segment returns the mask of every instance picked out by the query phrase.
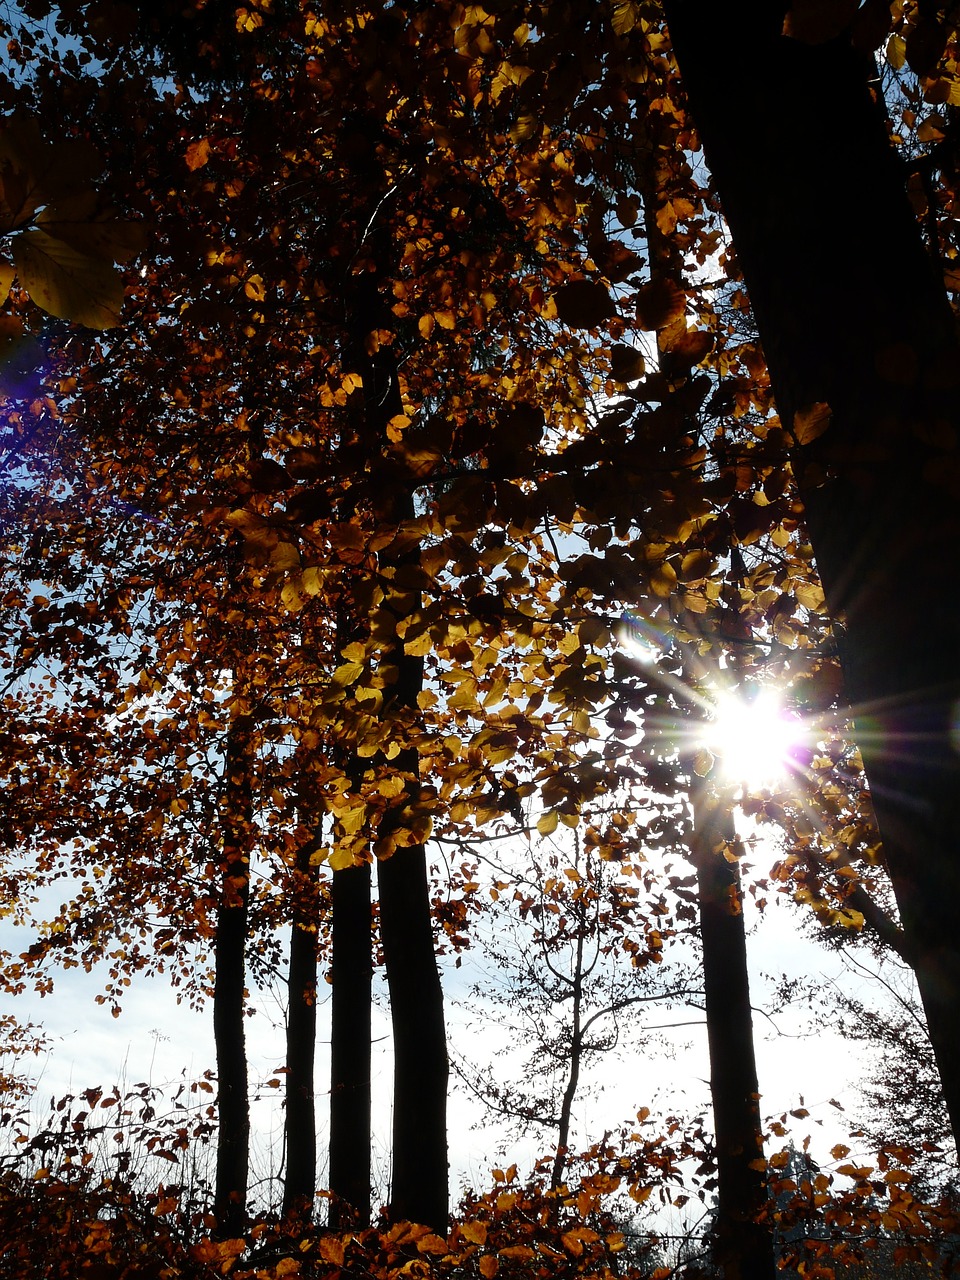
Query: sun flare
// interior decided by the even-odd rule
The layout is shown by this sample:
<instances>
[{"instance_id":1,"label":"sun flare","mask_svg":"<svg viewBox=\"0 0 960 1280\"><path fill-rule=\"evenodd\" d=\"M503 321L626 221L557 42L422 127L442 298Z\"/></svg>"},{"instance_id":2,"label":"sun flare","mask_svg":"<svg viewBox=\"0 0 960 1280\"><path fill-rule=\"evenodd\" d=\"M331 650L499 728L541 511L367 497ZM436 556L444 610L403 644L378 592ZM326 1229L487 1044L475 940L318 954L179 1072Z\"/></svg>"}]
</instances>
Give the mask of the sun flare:
<instances>
[{"instance_id":1,"label":"sun flare","mask_svg":"<svg viewBox=\"0 0 960 1280\"><path fill-rule=\"evenodd\" d=\"M714 716L705 727L704 744L717 758L720 770L727 779L753 789L770 786L786 776L796 764L796 750L801 741L802 725L787 712L779 695L773 689L763 689L750 700L734 694L723 695L716 701Z\"/></svg>"}]
</instances>

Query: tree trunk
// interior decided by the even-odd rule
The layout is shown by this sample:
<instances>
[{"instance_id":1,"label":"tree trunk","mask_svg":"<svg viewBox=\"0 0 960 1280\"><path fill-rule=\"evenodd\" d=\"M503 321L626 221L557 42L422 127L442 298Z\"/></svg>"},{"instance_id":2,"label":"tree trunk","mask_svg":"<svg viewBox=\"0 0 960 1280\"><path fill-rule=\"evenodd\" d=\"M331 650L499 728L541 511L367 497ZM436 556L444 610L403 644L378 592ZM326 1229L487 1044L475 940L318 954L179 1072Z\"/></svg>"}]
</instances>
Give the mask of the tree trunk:
<instances>
[{"instance_id":1,"label":"tree trunk","mask_svg":"<svg viewBox=\"0 0 960 1280\"><path fill-rule=\"evenodd\" d=\"M381 930L390 998L394 1048L394 1070L390 1212L393 1219L421 1222L445 1234L448 1226L448 1178L446 1116L448 1066L441 986L434 952L425 849L422 845L397 849L391 857L378 863Z\"/></svg>"},{"instance_id":2,"label":"tree trunk","mask_svg":"<svg viewBox=\"0 0 960 1280\"><path fill-rule=\"evenodd\" d=\"M295 875L288 976L288 1010L286 1032L285 1116L284 1123L286 1162L282 1209L284 1216L297 1212L308 1218L312 1215L316 1178L316 1117L314 1076L317 1020L316 1011L318 963L317 958L317 869L310 861L316 845L309 841L298 852Z\"/></svg>"},{"instance_id":3,"label":"tree trunk","mask_svg":"<svg viewBox=\"0 0 960 1280\"><path fill-rule=\"evenodd\" d=\"M718 1202L715 1261L722 1267L725 1280L772 1280L776 1272L772 1232L769 1223L758 1221L767 1201L765 1168L742 901L737 863L726 858L735 838L732 798L694 775L691 790L694 825L692 851L697 874L711 1089L717 1157Z\"/></svg>"},{"instance_id":4,"label":"tree trunk","mask_svg":"<svg viewBox=\"0 0 960 1280\"><path fill-rule=\"evenodd\" d=\"M445 1235L448 1224L448 1167L446 1121L448 1066L442 991L434 948L430 895L424 844L401 845L377 862L381 939L390 1000L394 1055L394 1077L390 1216L424 1223ZM364 425L361 438L371 467L387 453L389 422L405 412L392 347L381 351L369 336L394 321L381 293L377 271L351 280L351 312L355 361L363 380ZM423 658L405 654L403 640L397 638L381 652L380 669L385 673L384 708L415 720L420 715L418 697L423 689ZM385 594L380 609L391 612L398 623L420 608L420 596L402 585L405 574L417 577L421 556L418 542L397 553L386 547L378 553L377 573ZM383 815L377 835L381 845L404 823L403 808L419 799L420 760L416 747L402 747L389 764L404 781L404 793ZM404 525L414 517L413 477L399 471L382 476L380 517L387 527ZM365 247L371 261L389 262L396 249L377 220L389 193L379 192Z\"/></svg>"},{"instance_id":5,"label":"tree trunk","mask_svg":"<svg viewBox=\"0 0 960 1280\"><path fill-rule=\"evenodd\" d=\"M371 870L369 862L335 871L332 881L332 1000L329 1180L332 1197L328 1224L334 1228L369 1224L371 1204L371 1028L372 948L371 927Z\"/></svg>"},{"instance_id":6,"label":"tree trunk","mask_svg":"<svg viewBox=\"0 0 960 1280\"><path fill-rule=\"evenodd\" d=\"M580 917L577 938L574 974L571 986L572 1007L571 1016L571 1046L568 1076L561 1103L558 1131L558 1143L551 1176L551 1189L556 1190L562 1183L569 1143L569 1135L573 1104L578 1086L582 1055L584 1031L582 1024L582 1009L584 974L583 962L585 922L581 904L577 904Z\"/></svg>"},{"instance_id":7,"label":"tree trunk","mask_svg":"<svg viewBox=\"0 0 960 1280\"><path fill-rule=\"evenodd\" d=\"M928 257L906 195L903 169L888 139L872 61L843 37L812 47L781 35L784 2L744 0L722 5L666 0L664 6L683 82L749 290L783 425L790 430L796 413L820 402L830 406L832 421L822 436L793 448L793 464L805 505L807 526L842 651L845 680L907 943L912 954L955 1136L960 1132L960 860L956 855L956 797L960 789L960 760L956 748L960 606L956 577L960 349L941 279Z\"/></svg>"},{"instance_id":8,"label":"tree trunk","mask_svg":"<svg viewBox=\"0 0 960 1280\"><path fill-rule=\"evenodd\" d=\"M435 954L425 846L421 844L397 848L389 857L377 861L381 938L390 999L394 1054L392 1145L391 1217L425 1223L444 1235L448 1226L448 1162L446 1120L448 1065L442 990ZM423 682L423 660L403 654L401 642L388 654L386 662L398 670L393 692L399 706L415 710ZM407 800L415 798L419 777L419 757L416 749L402 749L393 764L407 777ZM399 804L385 814L380 827L381 837L388 836L402 820ZM391 568L402 566L399 558Z\"/></svg>"},{"instance_id":9,"label":"tree trunk","mask_svg":"<svg viewBox=\"0 0 960 1280\"><path fill-rule=\"evenodd\" d=\"M235 711L228 731L223 799L222 878L215 941L215 979L213 1001L213 1022L218 1080L218 1116L219 1120L214 1209L219 1236L236 1237L245 1230L250 1127L244 1019L245 1009L245 951L250 883L250 837L252 826L253 782L251 771L253 759L253 720L246 708Z\"/></svg>"}]
</instances>

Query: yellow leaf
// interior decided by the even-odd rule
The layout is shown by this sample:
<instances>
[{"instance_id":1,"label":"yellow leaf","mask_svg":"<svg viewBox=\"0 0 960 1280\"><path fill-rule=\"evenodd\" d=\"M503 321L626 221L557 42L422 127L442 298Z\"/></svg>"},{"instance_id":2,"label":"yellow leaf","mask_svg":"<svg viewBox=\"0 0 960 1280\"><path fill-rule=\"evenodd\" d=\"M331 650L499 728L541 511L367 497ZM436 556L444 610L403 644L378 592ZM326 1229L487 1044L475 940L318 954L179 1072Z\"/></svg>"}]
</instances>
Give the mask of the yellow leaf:
<instances>
[{"instance_id":1,"label":"yellow leaf","mask_svg":"<svg viewBox=\"0 0 960 1280\"><path fill-rule=\"evenodd\" d=\"M20 281L34 302L51 315L96 329L107 329L119 323L124 291L121 277L109 263L89 257L42 230L32 230L14 238L12 250Z\"/></svg>"},{"instance_id":2,"label":"yellow leaf","mask_svg":"<svg viewBox=\"0 0 960 1280\"><path fill-rule=\"evenodd\" d=\"M558 814L556 810L546 810L537 822L537 829L540 834L544 836L550 835L557 829L558 823Z\"/></svg>"},{"instance_id":3,"label":"yellow leaf","mask_svg":"<svg viewBox=\"0 0 960 1280\"><path fill-rule=\"evenodd\" d=\"M259 274L251 274L245 283L244 288L244 292L247 297L254 301L263 301L265 298L265 289L262 278Z\"/></svg>"},{"instance_id":4,"label":"yellow leaf","mask_svg":"<svg viewBox=\"0 0 960 1280\"><path fill-rule=\"evenodd\" d=\"M886 59L891 68L896 71L901 69L905 63L906 49L905 40L900 36L895 34L890 37L886 47Z\"/></svg>"},{"instance_id":5,"label":"yellow leaf","mask_svg":"<svg viewBox=\"0 0 960 1280\"><path fill-rule=\"evenodd\" d=\"M209 138L203 138L190 144L186 152L186 162L189 169L194 171L206 165L209 159L211 147Z\"/></svg>"},{"instance_id":6,"label":"yellow leaf","mask_svg":"<svg viewBox=\"0 0 960 1280\"><path fill-rule=\"evenodd\" d=\"M340 1238L328 1236L321 1236L319 1243L319 1250L323 1260L336 1266L343 1266L345 1254L343 1242Z\"/></svg>"},{"instance_id":7,"label":"yellow leaf","mask_svg":"<svg viewBox=\"0 0 960 1280\"><path fill-rule=\"evenodd\" d=\"M444 1254L447 1250L447 1245L445 1240L433 1233L428 1233L417 1240L417 1250L422 1253L427 1252L435 1254Z\"/></svg>"},{"instance_id":8,"label":"yellow leaf","mask_svg":"<svg viewBox=\"0 0 960 1280\"><path fill-rule=\"evenodd\" d=\"M364 671L364 667L362 663L356 662L347 662L337 667L332 676L332 682L337 685L344 687L348 686L356 681Z\"/></svg>"},{"instance_id":9,"label":"yellow leaf","mask_svg":"<svg viewBox=\"0 0 960 1280\"><path fill-rule=\"evenodd\" d=\"M301 577L301 588L306 595L311 596L315 596L319 594L323 588L324 576L324 570L315 566L311 566L304 570Z\"/></svg>"},{"instance_id":10,"label":"yellow leaf","mask_svg":"<svg viewBox=\"0 0 960 1280\"><path fill-rule=\"evenodd\" d=\"M357 864L353 854L349 849L338 846L332 852L327 860L332 872L340 871L352 867Z\"/></svg>"},{"instance_id":11,"label":"yellow leaf","mask_svg":"<svg viewBox=\"0 0 960 1280\"><path fill-rule=\"evenodd\" d=\"M429 339L435 327L435 318L431 315L423 315L418 322L418 328L421 335L424 339Z\"/></svg>"},{"instance_id":12,"label":"yellow leaf","mask_svg":"<svg viewBox=\"0 0 960 1280\"><path fill-rule=\"evenodd\" d=\"M623 35L634 29L638 15L638 5L630 0L617 0L613 7L612 24L614 32L618 35Z\"/></svg>"},{"instance_id":13,"label":"yellow leaf","mask_svg":"<svg viewBox=\"0 0 960 1280\"><path fill-rule=\"evenodd\" d=\"M487 1223L474 1221L460 1224L460 1232L464 1239L471 1243L479 1245L485 1244L487 1238L488 1228Z\"/></svg>"},{"instance_id":14,"label":"yellow leaf","mask_svg":"<svg viewBox=\"0 0 960 1280\"><path fill-rule=\"evenodd\" d=\"M479 1262L479 1269L481 1274L485 1280L491 1280L496 1275L499 1265L498 1259L492 1255L489 1254L482 1256Z\"/></svg>"},{"instance_id":15,"label":"yellow leaf","mask_svg":"<svg viewBox=\"0 0 960 1280\"><path fill-rule=\"evenodd\" d=\"M664 562L651 574L650 585L654 594L662 598L668 598L677 585L677 573L668 562Z\"/></svg>"},{"instance_id":16,"label":"yellow leaf","mask_svg":"<svg viewBox=\"0 0 960 1280\"><path fill-rule=\"evenodd\" d=\"M6 301L16 275L16 269L13 263L0 260L0 306Z\"/></svg>"},{"instance_id":17,"label":"yellow leaf","mask_svg":"<svg viewBox=\"0 0 960 1280\"><path fill-rule=\"evenodd\" d=\"M291 612L297 612L302 609L306 601L306 597L302 594L298 583L294 581L290 581L285 583L281 591L281 602L285 608Z\"/></svg>"},{"instance_id":18,"label":"yellow leaf","mask_svg":"<svg viewBox=\"0 0 960 1280\"><path fill-rule=\"evenodd\" d=\"M433 312L433 317L442 329L453 330L456 323L456 319L454 313L449 310L437 310Z\"/></svg>"},{"instance_id":19,"label":"yellow leaf","mask_svg":"<svg viewBox=\"0 0 960 1280\"><path fill-rule=\"evenodd\" d=\"M638 290L636 300L638 326L646 330L658 330L666 327L685 313L686 305L686 297L683 291L674 281L667 278L657 278L644 285Z\"/></svg>"}]
</instances>

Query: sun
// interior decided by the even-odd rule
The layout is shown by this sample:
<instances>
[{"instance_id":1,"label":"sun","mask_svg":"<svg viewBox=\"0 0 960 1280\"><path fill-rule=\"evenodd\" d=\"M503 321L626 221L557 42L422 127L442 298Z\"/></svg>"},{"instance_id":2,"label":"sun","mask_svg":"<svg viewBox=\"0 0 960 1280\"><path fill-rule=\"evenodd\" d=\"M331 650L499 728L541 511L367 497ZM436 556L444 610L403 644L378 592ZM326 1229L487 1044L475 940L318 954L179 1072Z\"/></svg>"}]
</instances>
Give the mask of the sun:
<instances>
[{"instance_id":1,"label":"sun","mask_svg":"<svg viewBox=\"0 0 960 1280\"><path fill-rule=\"evenodd\" d=\"M803 727L800 721L788 712L778 692L767 687L749 699L735 694L722 694L716 700L712 719L704 726L703 743L717 758L720 773L727 781L741 783L746 789L760 789L776 784L797 767L796 753L803 737Z\"/></svg>"}]
</instances>

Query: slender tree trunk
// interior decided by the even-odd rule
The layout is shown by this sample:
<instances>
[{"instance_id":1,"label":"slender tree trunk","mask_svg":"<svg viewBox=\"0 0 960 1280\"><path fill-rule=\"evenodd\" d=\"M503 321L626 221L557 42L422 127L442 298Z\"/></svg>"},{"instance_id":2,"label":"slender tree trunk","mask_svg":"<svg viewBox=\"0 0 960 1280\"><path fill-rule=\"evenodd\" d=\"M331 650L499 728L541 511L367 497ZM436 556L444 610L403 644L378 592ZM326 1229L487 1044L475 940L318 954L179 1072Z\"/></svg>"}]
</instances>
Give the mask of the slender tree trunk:
<instances>
[{"instance_id":1,"label":"slender tree trunk","mask_svg":"<svg viewBox=\"0 0 960 1280\"><path fill-rule=\"evenodd\" d=\"M584 973L583 962L585 920L581 917L577 937L575 967L571 989L572 997L571 1028L571 1049L568 1076L561 1104L558 1131L558 1144L551 1177L551 1188L556 1189L562 1182L566 1161L573 1104L579 1080L583 1043L582 1009Z\"/></svg>"},{"instance_id":2,"label":"slender tree trunk","mask_svg":"<svg viewBox=\"0 0 960 1280\"><path fill-rule=\"evenodd\" d=\"M830 610L842 644L845 681L908 947L912 955L954 1131L960 1135L960 860L957 856L956 799L960 786L956 730L960 641L960 595L956 588L960 348L951 311L906 197L903 169L889 141L872 58L856 51L845 36L814 47L782 36L784 0L738 0L724 5L665 0L664 7L683 81L749 291L783 424L790 431L797 413L823 402L833 414L826 432L793 448L792 460L806 508L806 521Z\"/></svg>"},{"instance_id":3,"label":"slender tree trunk","mask_svg":"<svg viewBox=\"0 0 960 1280\"><path fill-rule=\"evenodd\" d=\"M371 1205L371 998L372 978L371 897L371 870L369 862L335 871L332 882L332 1001L329 1178L332 1199L328 1223L335 1228L369 1224Z\"/></svg>"},{"instance_id":4,"label":"slender tree trunk","mask_svg":"<svg viewBox=\"0 0 960 1280\"><path fill-rule=\"evenodd\" d=\"M215 979L213 1001L213 1021L218 1080L218 1107L219 1127L216 1166L214 1211L219 1235L230 1238L242 1234L245 1227L250 1128L244 1019L245 1011L245 952L250 884L250 847L252 826L254 722L242 703L234 713L227 737L222 815L222 876L215 942Z\"/></svg>"},{"instance_id":5,"label":"slender tree trunk","mask_svg":"<svg viewBox=\"0 0 960 1280\"><path fill-rule=\"evenodd\" d=\"M732 798L694 775L691 791L694 825L692 851L697 874L711 1089L717 1157L718 1209L716 1232L716 1262L722 1267L725 1280L772 1280L776 1272L772 1231L769 1223L758 1221L767 1200L765 1168L742 901L737 862L726 858L735 840Z\"/></svg>"},{"instance_id":6,"label":"slender tree trunk","mask_svg":"<svg viewBox=\"0 0 960 1280\"><path fill-rule=\"evenodd\" d=\"M316 1186L316 1117L314 1076L317 1020L316 1010L318 965L317 954L317 869L310 861L316 846L311 840L299 850L296 862L288 973L288 1010L286 1032L285 1116L284 1121L286 1164L282 1209L284 1216L296 1212L311 1217Z\"/></svg>"},{"instance_id":7,"label":"slender tree trunk","mask_svg":"<svg viewBox=\"0 0 960 1280\"><path fill-rule=\"evenodd\" d=\"M712 1105L717 1155L718 1203L716 1257L726 1280L771 1280L776 1270L772 1231L768 1225L758 1221L767 1199L766 1177L744 927L738 865L724 856L735 840L732 796L719 783L700 778L690 766L690 801L693 812L691 852L697 875ZM655 191L649 187L642 192L646 234L651 270L658 275L682 277L684 264L674 242L657 227Z\"/></svg>"}]
</instances>

